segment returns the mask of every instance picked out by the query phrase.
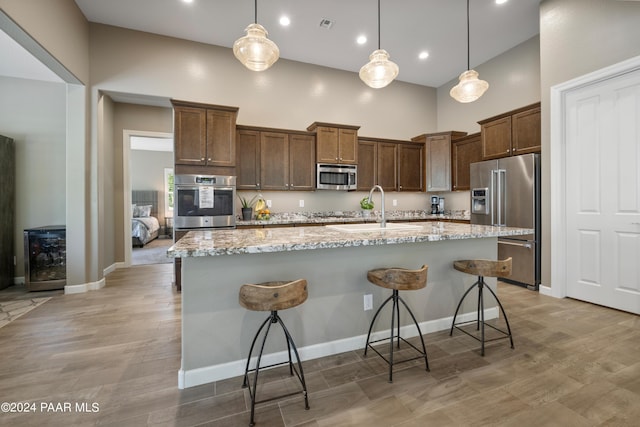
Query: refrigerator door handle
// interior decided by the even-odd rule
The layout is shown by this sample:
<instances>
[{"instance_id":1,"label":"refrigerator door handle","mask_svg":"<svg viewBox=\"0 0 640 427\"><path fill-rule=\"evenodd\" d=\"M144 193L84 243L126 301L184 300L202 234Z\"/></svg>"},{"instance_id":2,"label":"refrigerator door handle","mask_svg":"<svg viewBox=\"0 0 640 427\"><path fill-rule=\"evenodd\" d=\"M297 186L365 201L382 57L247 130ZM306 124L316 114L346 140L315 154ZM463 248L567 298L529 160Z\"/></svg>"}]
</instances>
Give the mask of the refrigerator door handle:
<instances>
[{"instance_id":1,"label":"refrigerator door handle","mask_svg":"<svg viewBox=\"0 0 640 427\"><path fill-rule=\"evenodd\" d=\"M506 170L500 168L498 171L498 219L498 226L506 226L506 193L505 189L506 181Z\"/></svg>"},{"instance_id":2,"label":"refrigerator door handle","mask_svg":"<svg viewBox=\"0 0 640 427\"><path fill-rule=\"evenodd\" d=\"M491 170L490 194L491 196L491 225L493 226L498 225L495 216L498 209L499 203L499 197L497 194L497 190L498 170ZM499 217L498 220L499 223Z\"/></svg>"},{"instance_id":3,"label":"refrigerator door handle","mask_svg":"<svg viewBox=\"0 0 640 427\"><path fill-rule=\"evenodd\" d=\"M498 242L499 244L515 246L519 247L523 247L527 249L532 249L532 244L528 243L516 243L504 241L500 241Z\"/></svg>"}]
</instances>

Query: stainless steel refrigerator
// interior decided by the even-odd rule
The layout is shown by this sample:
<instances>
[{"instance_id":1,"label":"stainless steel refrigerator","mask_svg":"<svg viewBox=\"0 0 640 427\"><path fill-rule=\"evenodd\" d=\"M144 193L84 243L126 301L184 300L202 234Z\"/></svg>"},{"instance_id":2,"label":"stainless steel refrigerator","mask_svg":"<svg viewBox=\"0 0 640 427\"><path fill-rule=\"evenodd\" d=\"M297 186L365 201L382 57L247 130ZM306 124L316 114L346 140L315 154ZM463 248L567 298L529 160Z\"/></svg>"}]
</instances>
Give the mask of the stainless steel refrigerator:
<instances>
[{"instance_id":1,"label":"stainless steel refrigerator","mask_svg":"<svg viewBox=\"0 0 640 427\"><path fill-rule=\"evenodd\" d=\"M530 235L502 238L498 240L498 259L513 258L513 273L506 281L526 286L531 289L538 290L540 279L540 167L539 154L526 154L501 159L472 163L470 167L471 193L471 224L527 228L533 229L534 233Z\"/></svg>"}]
</instances>

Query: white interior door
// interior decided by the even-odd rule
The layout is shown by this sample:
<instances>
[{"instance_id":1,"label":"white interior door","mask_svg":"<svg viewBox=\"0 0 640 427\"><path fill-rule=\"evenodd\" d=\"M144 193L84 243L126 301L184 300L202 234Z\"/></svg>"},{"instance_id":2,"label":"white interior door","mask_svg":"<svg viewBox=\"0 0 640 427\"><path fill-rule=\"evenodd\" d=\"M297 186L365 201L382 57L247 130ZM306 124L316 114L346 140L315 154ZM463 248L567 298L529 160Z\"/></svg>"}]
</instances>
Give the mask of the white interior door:
<instances>
[{"instance_id":1,"label":"white interior door","mask_svg":"<svg viewBox=\"0 0 640 427\"><path fill-rule=\"evenodd\" d=\"M567 296L610 307L640 314L640 70L571 91L566 98L566 256Z\"/></svg>"}]
</instances>

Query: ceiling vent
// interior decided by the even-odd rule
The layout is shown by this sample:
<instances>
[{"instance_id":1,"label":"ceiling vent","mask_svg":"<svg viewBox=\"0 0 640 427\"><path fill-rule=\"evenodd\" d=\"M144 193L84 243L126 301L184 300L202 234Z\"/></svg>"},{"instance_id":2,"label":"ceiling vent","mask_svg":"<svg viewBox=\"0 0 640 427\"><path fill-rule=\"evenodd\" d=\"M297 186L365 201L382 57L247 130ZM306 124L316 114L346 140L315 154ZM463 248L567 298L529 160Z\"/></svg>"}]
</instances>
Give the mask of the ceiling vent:
<instances>
[{"instance_id":1,"label":"ceiling vent","mask_svg":"<svg viewBox=\"0 0 640 427\"><path fill-rule=\"evenodd\" d=\"M323 17L319 24L321 28L330 29L331 29L334 24L334 21L331 20Z\"/></svg>"}]
</instances>

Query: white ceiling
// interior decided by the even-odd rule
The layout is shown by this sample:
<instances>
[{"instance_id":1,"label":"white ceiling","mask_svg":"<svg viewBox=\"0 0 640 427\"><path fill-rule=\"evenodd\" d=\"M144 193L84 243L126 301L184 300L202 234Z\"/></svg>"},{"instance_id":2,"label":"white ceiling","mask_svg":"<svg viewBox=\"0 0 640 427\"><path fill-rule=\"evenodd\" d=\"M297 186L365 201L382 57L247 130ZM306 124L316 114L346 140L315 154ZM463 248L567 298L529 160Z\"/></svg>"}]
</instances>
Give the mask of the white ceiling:
<instances>
[{"instance_id":1,"label":"white ceiling","mask_svg":"<svg viewBox=\"0 0 640 427\"><path fill-rule=\"evenodd\" d=\"M377 2L373 0L259 0L258 5L258 22L267 29L270 38L278 45L282 58L356 72L367 62L369 54L377 48ZM438 87L459 75L467 67L466 0L381 0L381 47L387 50L400 69L398 80L434 87ZM244 34L245 27L254 21L254 0L194 0L189 4L179 0L75 0L89 21L227 47ZM494 0L470 0L470 60L472 68L535 36L539 31L539 0L510 0L499 6ZM278 22L281 15L288 15L292 23L287 27L281 26ZM320 28L322 18L335 21L331 29ZM367 35L368 43L358 46L355 41L360 34ZM425 60L418 60L418 53L427 50L430 56Z\"/></svg>"}]
</instances>

